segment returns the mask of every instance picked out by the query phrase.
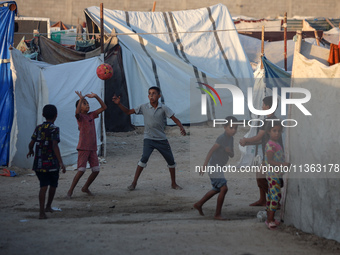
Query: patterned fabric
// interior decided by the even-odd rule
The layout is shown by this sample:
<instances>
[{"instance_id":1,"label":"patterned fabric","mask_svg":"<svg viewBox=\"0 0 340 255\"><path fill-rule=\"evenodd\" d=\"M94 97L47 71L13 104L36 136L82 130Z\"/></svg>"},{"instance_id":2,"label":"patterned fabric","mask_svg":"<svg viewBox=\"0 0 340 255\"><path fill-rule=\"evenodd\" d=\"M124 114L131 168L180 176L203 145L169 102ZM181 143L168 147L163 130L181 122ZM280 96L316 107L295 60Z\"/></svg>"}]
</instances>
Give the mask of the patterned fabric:
<instances>
[{"instance_id":1,"label":"patterned fabric","mask_svg":"<svg viewBox=\"0 0 340 255\"><path fill-rule=\"evenodd\" d=\"M79 140L77 148L77 150L90 150L97 151L97 143L95 125L95 119L99 116L97 112L95 110L94 112L90 112L87 114L82 114L76 115L77 120L80 133L79 134Z\"/></svg>"},{"instance_id":2,"label":"patterned fabric","mask_svg":"<svg viewBox=\"0 0 340 255\"><path fill-rule=\"evenodd\" d=\"M278 209L279 203L281 199L281 180L278 178L267 177L268 185L268 190L266 206L267 207L267 211L274 211L274 212Z\"/></svg>"},{"instance_id":3,"label":"patterned fabric","mask_svg":"<svg viewBox=\"0 0 340 255\"><path fill-rule=\"evenodd\" d=\"M36 142L35 155L33 166L33 170L37 172L50 172L59 170L59 163L53 150L53 141L61 142L60 141L59 128L54 125L53 123L49 122L44 122L44 123L36 127L31 139Z\"/></svg>"},{"instance_id":4,"label":"patterned fabric","mask_svg":"<svg viewBox=\"0 0 340 255\"><path fill-rule=\"evenodd\" d=\"M283 150L280 144L271 140L269 140L266 145L265 150L265 156L264 161L266 166L270 166L269 165L267 157L267 152L273 152L274 154L273 159L274 161L282 163L285 162L285 158ZM282 178L283 173L270 172L266 172L268 176L272 176L274 178Z\"/></svg>"},{"instance_id":5,"label":"patterned fabric","mask_svg":"<svg viewBox=\"0 0 340 255\"><path fill-rule=\"evenodd\" d=\"M281 182L280 178L282 177L283 173L277 172L267 172L268 192L267 197L266 208L267 206L267 211L274 211L274 212L278 209L279 203L281 199ZM272 152L274 153L273 160L281 163L285 162L285 158L284 155L283 150L280 144L271 140L269 140L266 145L265 150L265 166L269 166L268 160L267 157L267 152Z\"/></svg>"}]
</instances>

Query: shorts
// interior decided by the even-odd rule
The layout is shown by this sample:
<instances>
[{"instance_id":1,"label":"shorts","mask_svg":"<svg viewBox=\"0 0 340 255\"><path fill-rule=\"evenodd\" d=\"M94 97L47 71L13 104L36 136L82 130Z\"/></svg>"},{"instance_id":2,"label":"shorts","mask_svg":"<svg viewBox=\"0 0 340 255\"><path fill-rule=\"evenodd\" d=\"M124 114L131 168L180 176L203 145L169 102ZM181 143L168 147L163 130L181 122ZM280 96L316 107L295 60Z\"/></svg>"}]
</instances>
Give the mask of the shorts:
<instances>
[{"instance_id":1,"label":"shorts","mask_svg":"<svg viewBox=\"0 0 340 255\"><path fill-rule=\"evenodd\" d=\"M220 192L221 187L226 186L227 184L227 180L224 178L211 178L212 190L219 192Z\"/></svg>"},{"instance_id":2,"label":"shorts","mask_svg":"<svg viewBox=\"0 0 340 255\"><path fill-rule=\"evenodd\" d=\"M53 187L58 187L59 171L55 171L51 172L36 172L36 176L37 176L40 182L40 187L50 186Z\"/></svg>"},{"instance_id":3,"label":"shorts","mask_svg":"<svg viewBox=\"0 0 340 255\"><path fill-rule=\"evenodd\" d=\"M175 168L176 166L171 148L169 143L168 140L158 140L144 139L143 146L143 153L142 157L138 163L138 165L144 168L146 167L150 156L154 149L157 149L161 154L163 156L167 163L169 168Z\"/></svg>"},{"instance_id":4,"label":"shorts","mask_svg":"<svg viewBox=\"0 0 340 255\"><path fill-rule=\"evenodd\" d=\"M100 170L98 158L97 153L96 151L92 151L78 150L78 156L77 167L78 171L79 171L85 172L87 163L88 161L93 172L97 172Z\"/></svg>"}]
</instances>

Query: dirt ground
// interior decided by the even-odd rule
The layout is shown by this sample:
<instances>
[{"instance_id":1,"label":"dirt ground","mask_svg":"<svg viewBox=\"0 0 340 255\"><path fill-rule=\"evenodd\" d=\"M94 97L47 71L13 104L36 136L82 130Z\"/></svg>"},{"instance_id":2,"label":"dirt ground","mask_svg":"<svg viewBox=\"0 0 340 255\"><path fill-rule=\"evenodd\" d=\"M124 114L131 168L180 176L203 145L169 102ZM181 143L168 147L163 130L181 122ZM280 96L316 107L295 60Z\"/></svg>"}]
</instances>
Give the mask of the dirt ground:
<instances>
[{"instance_id":1,"label":"dirt ground","mask_svg":"<svg viewBox=\"0 0 340 255\"><path fill-rule=\"evenodd\" d=\"M142 153L143 128L139 128L134 131L125 133L109 133L107 137L107 150L106 163L101 165L101 173L90 188L96 195L91 197L80 191L91 170L86 171L76 188L72 199L66 199L66 194L76 172L70 170L60 176L59 186L52 206L61 210L47 214L48 220L38 220L38 200L39 182L30 169L10 168L19 175L16 177L0 177L0 254L6 255L59 254L234 254L247 255L264 254L340 254L340 244L332 240L328 240L309 234L304 233L291 226L281 224L277 230L268 230L263 222L258 222L257 213L265 208L248 206L259 197L254 174L236 178L226 175L229 190L222 211L228 221L215 221L213 217L217 198L210 199L203 208L205 216L200 216L192 206L198 200L211 188L208 175L201 177L193 171L192 164L202 165L208 149L212 146L217 136L204 126L186 127L190 135L185 137L181 136L178 127L167 127L167 133L177 164L177 182L184 190L174 190L170 188L170 178L166 163L158 152L153 153L135 191L128 191L127 187L132 181L137 163ZM237 143L248 129L240 127L235 137L235 157L227 163L234 164L239 160L240 154ZM222 129L216 131L221 133Z\"/></svg>"}]
</instances>

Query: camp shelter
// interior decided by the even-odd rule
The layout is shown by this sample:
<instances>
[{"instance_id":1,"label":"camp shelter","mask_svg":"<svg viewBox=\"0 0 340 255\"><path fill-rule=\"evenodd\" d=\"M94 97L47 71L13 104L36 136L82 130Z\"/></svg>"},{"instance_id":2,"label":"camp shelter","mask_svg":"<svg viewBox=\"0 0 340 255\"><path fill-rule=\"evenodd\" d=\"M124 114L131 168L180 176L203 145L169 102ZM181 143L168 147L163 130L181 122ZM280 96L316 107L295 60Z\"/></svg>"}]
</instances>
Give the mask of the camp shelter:
<instances>
[{"instance_id":1,"label":"camp shelter","mask_svg":"<svg viewBox=\"0 0 340 255\"><path fill-rule=\"evenodd\" d=\"M263 56L262 59L263 65L262 69L260 63L254 73L255 83L254 82L253 104L254 108L260 110L262 109L263 98L267 96L272 96L273 92L273 88L276 88L278 93L277 95L278 103L277 108L275 112L275 116L282 120L287 118L281 114L281 88L290 87L291 79L291 74L285 71L281 68L268 60L266 56ZM259 154L263 159L262 146L261 144L259 145L252 145L243 147L239 145L239 148L241 152L241 157L238 163L237 167L243 166L247 166L252 165L254 157ZM256 136L259 130L257 126L261 125L260 121L254 121L253 125L244 137L251 137ZM264 119L264 116L260 116L252 114L251 119L255 120ZM283 139L285 139L285 134L283 134Z\"/></svg>"},{"instance_id":2,"label":"camp shelter","mask_svg":"<svg viewBox=\"0 0 340 255\"><path fill-rule=\"evenodd\" d=\"M277 19L276 20L262 19L257 20L251 19L236 19L238 20L234 20L234 23L236 28L238 32L242 31L246 32L253 31L261 31L263 26L265 27L265 31L281 31L281 28L283 20Z\"/></svg>"},{"instance_id":3,"label":"camp shelter","mask_svg":"<svg viewBox=\"0 0 340 255\"><path fill-rule=\"evenodd\" d=\"M245 96L247 93L247 88L253 86L253 72L241 44L236 30L226 5L219 4L214 6L193 10L166 12L135 12L104 9L104 27L105 33L116 32L122 51L124 69L127 85L130 107L134 107L147 102L148 87L159 86L162 92L161 102L169 106L180 120L185 124L201 122L214 118L223 118L228 115L232 115L232 95L228 90L215 89L220 93L223 105L216 105L209 99L207 115L193 114L190 110L200 110L202 90L196 88L203 88L202 83L209 83L210 78L220 84L231 84L239 87ZM98 28L100 25L100 8L94 6L85 9L86 19L89 27L93 22ZM137 115L131 115L132 125L143 125L143 116ZM174 124L171 120L167 120L167 124Z\"/></svg>"},{"instance_id":4,"label":"camp shelter","mask_svg":"<svg viewBox=\"0 0 340 255\"><path fill-rule=\"evenodd\" d=\"M55 24L51 25L51 26L50 30L53 31L68 30L69 28L61 21L56 22Z\"/></svg>"},{"instance_id":5,"label":"camp shelter","mask_svg":"<svg viewBox=\"0 0 340 255\"><path fill-rule=\"evenodd\" d=\"M27 159L28 146L35 127L43 122L42 110L45 104L55 104L58 110L58 116L55 123L60 129L60 135L61 141L59 145L62 157L65 165L75 164L77 161L77 147L79 136L79 132L75 115L75 103L79 98L74 91L81 91L84 95L93 92L103 98L104 94L104 82L97 77L96 72L96 68L104 61L99 57L95 57L83 60L67 63L55 65L51 65L44 62L34 61L25 58L20 51L13 49L11 52L11 68L13 77L15 102L14 107L14 117L11 135L10 164L25 168L30 168L33 162L32 158ZM102 113L96 121L97 143L99 152L105 155L105 132L103 129ZM94 99L89 99L90 110L94 110L100 107L99 103Z\"/></svg>"},{"instance_id":6,"label":"camp shelter","mask_svg":"<svg viewBox=\"0 0 340 255\"><path fill-rule=\"evenodd\" d=\"M297 167L297 171L291 171L288 176L284 221L287 225L292 225L305 232L314 234L340 242L340 223L339 219L340 203L339 195L340 189L339 169L340 139L339 133L340 119L339 109L340 105L339 97L340 93L340 64L329 66L327 62L329 50L303 42L299 36L294 55L291 87L307 89L311 95L310 100L303 105L312 115L306 115L296 107L291 107L288 118L295 119L298 123L297 127L289 129L287 133L288 141L287 159L292 164ZM294 94L293 99L302 97Z\"/></svg>"},{"instance_id":7,"label":"camp shelter","mask_svg":"<svg viewBox=\"0 0 340 255\"><path fill-rule=\"evenodd\" d=\"M323 39L330 43L337 45L339 44L340 40L340 28L335 27L335 28L330 29L330 30L323 33Z\"/></svg>"},{"instance_id":8,"label":"camp shelter","mask_svg":"<svg viewBox=\"0 0 340 255\"><path fill-rule=\"evenodd\" d=\"M14 23L14 19L17 12L16 5L16 1L1 1L0 4L0 72L0 143L0 166L4 165L8 165L9 160L10 140L10 133L12 125L13 117L13 105L14 101L13 94L13 84L11 72L10 67L10 53L9 49L10 45L13 45Z\"/></svg>"},{"instance_id":9,"label":"camp shelter","mask_svg":"<svg viewBox=\"0 0 340 255\"><path fill-rule=\"evenodd\" d=\"M16 47L21 40L24 35L26 40L30 40L34 38L34 30L38 31L40 33L46 35L49 39L50 35L50 19L48 18L36 17L15 17L15 25L16 29L14 35L14 47Z\"/></svg>"},{"instance_id":10,"label":"camp shelter","mask_svg":"<svg viewBox=\"0 0 340 255\"><path fill-rule=\"evenodd\" d=\"M120 46L116 37L114 36L108 36L104 43L104 62L110 64L113 68L114 73L112 78L105 80L104 92L104 100L108 108L105 112L105 123L106 131L111 132L124 132L133 130L131 123L130 117L122 112L112 101L112 97L115 93L121 96L121 101L124 105L129 106L128 95L123 68L121 50ZM88 52L81 52L67 48L43 36L40 36L38 42L39 50L38 60L51 64L56 64L72 62L90 58L92 57L99 56L101 52L101 48L99 47Z\"/></svg>"},{"instance_id":11,"label":"camp shelter","mask_svg":"<svg viewBox=\"0 0 340 255\"><path fill-rule=\"evenodd\" d=\"M262 40L241 34L239 36L241 44L242 44L245 52L255 72L261 59L261 41ZM281 68L284 68L284 41L276 41L272 42L264 41L264 50L266 58L271 62ZM294 40L287 40L287 71L291 71L292 69L293 56L295 44Z\"/></svg>"}]
</instances>

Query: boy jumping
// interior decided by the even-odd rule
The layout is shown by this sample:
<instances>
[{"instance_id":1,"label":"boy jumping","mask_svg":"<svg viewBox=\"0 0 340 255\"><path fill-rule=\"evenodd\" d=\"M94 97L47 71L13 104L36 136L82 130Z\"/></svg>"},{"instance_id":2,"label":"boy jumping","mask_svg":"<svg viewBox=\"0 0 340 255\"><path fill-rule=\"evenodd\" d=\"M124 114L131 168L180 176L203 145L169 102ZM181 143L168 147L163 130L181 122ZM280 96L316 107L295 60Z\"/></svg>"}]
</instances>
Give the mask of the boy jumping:
<instances>
[{"instance_id":1,"label":"boy jumping","mask_svg":"<svg viewBox=\"0 0 340 255\"><path fill-rule=\"evenodd\" d=\"M106 105L99 96L94 93L88 94L83 96L81 92L75 91L75 92L80 98L76 103L76 116L78 124L79 130L79 140L77 148L78 152L78 158L77 165L78 171L74 178L70 188L67 194L68 199L72 197L73 191L79 180L83 175L86 169L86 165L88 161L89 161L92 172L82 189L82 191L90 195L94 195L90 192L89 187L96 178L99 173L100 168L97 153L97 143L95 125L95 120L103 111L107 109ZM90 107L88 102L85 97L98 99L97 100L102 107L92 112L89 112Z\"/></svg>"}]
</instances>

